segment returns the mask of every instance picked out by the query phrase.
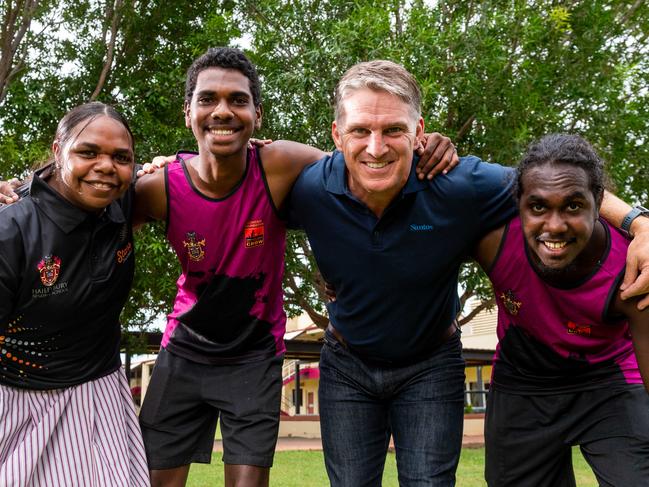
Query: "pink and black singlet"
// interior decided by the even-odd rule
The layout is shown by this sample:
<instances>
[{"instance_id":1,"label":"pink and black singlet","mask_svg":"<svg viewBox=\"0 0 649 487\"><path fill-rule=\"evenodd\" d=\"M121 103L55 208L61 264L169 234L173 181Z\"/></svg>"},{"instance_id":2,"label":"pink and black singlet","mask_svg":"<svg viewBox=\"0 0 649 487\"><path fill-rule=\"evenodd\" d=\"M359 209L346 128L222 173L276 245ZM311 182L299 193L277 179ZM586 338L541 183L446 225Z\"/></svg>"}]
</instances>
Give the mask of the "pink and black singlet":
<instances>
[{"instance_id":1,"label":"pink and black singlet","mask_svg":"<svg viewBox=\"0 0 649 487\"><path fill-rule=\"evenodd\" d=\"M285 351L283 339L286 317L283 308L282 281L285 245L285 224L278 216L268 189L258 151L248 150L246 171L239 183L226 197L216 199L210 198L199 192L192 183L186 165L195 154L179 153L175 162L165 168L168 206L167 237L178 257L183 271L177 282L177 294L162 341L162 346L174 354L196 362L209 364L250 362L281 354Z\"/></svg>"},{"instance_id":2,"label":"pink and black singlet","mask_svg":"<svg viewBox=\"0 0 649 487\"><path fill-rule=\"evenodd\" d=\"M519 216L507 225L496 261L488 274L493 284L498 307L498 335L499 343L494 360L492 386L509 393L532 393L536 394L587 390L609 385L642 384L627 322L609 314L609 307L613 301L623 274L629 240L602 219L607 236L607 249L592 273L580 282L564 288L553 287L538 275L530 262Z\"/></svg>"}]
</instances>

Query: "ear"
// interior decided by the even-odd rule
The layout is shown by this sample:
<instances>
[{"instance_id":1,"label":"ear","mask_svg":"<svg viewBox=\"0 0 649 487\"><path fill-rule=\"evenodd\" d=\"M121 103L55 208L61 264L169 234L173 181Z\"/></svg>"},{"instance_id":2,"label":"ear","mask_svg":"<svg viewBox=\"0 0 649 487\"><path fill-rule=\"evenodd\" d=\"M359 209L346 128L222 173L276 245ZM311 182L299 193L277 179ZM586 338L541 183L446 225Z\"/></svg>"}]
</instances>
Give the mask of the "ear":
<instances>
[{"instance_id":1,"label":"ear","mask_svg":"<svg viewBox=\"0 0 649 487\"><path fill-rule=\"evenodd\" d=\"M261 104L255 108L256 118L255 116L254 129L258 130L262 127L263 108Z\"/></svg>"},{"instance_id":2,"label":"ear","mask_svg":"<svg viewBox=\"0 0 649 487\"><path fill-rule=\"evenodd\" d=\"M340 151L342 151L342 137L339 131L339 130L336 119L332 123L332 137L334 141L336 148Z\"/></svg>"},{"instance_id":3,"label":"ear","mask_svg":"<svg viewBox=\"0 0 649 487\"><path fill-rule=\"evenodd\" d=\"M55 163L58 166L61 159L62 148L58 141L54 141L51 148L54 155Z\"/></svg>"},{"instance_id":4,"label":"ear","mask_svg":"<svg viewBox=\"0 0 649 487\"><path fill-rule=\"evenodd\" d=\"M421 143L423 135L424 135L424 121L423 117L420 116L416 126L415 133L416 141L417 143ZM415 147L416 149L416 144Z\"/></svg>"},{"instance_id":5,"label":"ear","mask_svg":"<svg viewBox=\"0 0 649 487\"><path fill-rule=\"evenodd\" d=\"M186 129L187 128L191 128L190 106L190 104L186 100L183 105L183 109L185 120Z\"/></svg>"}]
</instances>

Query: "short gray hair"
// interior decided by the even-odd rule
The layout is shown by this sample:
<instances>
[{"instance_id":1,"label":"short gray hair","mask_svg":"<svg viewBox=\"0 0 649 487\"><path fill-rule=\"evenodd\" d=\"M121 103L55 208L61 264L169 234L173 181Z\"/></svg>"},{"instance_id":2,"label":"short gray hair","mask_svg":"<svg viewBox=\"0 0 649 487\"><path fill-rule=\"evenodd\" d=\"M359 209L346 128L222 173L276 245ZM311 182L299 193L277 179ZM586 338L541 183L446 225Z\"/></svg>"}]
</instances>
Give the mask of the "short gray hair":
<instances>
[{"instance_id":1,"label":"short gray hair","mask_svg":"<svg viewBox=\"0 0 649 487\"><path fill-rule=\"evenodd\" d=\"M389 60L375 60L367 62L361 62L351 67L342 77L336 87L334 99L334 116L337 121L343 112L342 102L355 91L362 89L368 89L387 92L399 98L410 106L414 114L419 117L421 113L421 91L419 85L411 73L402 66Z\"/></svg>"}]
</instances>

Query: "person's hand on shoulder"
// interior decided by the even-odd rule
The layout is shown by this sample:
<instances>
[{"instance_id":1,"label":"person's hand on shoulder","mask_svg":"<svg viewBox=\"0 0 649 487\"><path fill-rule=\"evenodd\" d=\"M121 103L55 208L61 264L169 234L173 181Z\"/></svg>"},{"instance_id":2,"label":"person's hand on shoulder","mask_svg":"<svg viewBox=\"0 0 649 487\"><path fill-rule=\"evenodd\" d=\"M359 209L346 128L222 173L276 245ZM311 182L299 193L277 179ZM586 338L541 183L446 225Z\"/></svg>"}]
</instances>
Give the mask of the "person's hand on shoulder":
<instances>
[{"instance_id":1,"label":"person's hand on shoulder","mask_svg":"<svg viewBox=\"0 0 649 487\"><path fill-rule=\"evenodd\" d=\"M19 187L22 183L17 178L13 178L7 181L0 181L0 204L10 204L18 201L19 197L14 190Z\"/></svg>"},{"instance_id":2,"label":"person's hand on shoulder","mask_svg":"<svg viewBox=\"0 0 649 487\"><path fill-rule=\"evenodd\" d=\"M251 149L255 147L262 147L270 144L274 141L271 139L263 139L249 138L248 148Z\"/></svg>"},{"instance_id":3,"label":"person's hand on shoulder","mask_svg":"<svg viewBox=\"0 0 649 487\"><path fill-rule=\"evenodd\" d=\"M164 168L167 164L172 163L176 158L175 154L171 156L157 156L149 163L143 164L142 168L137 171L136 175L138 178L146 174L151 174L155 173L159 169Z\"/></svg>"},{"instance_id":4,"label":"person's hand on shoulder","mask_svg":"<svg viewBox=\"0 0 649 487\"><path fill-rule=\"evenodd\" d=\"M620 288L622 292L620 297L625 300L637 296L648 295L638 301L637 306L640 311L649 306L649 218L644 217L636 218L631 228L634 236L627 252L626 269L624 278Z\"/></svg>"},{"instance_id":5,"label":"person's hand on shoulder","mask_svg":"<svg viewBox=\"0 0 649 487\"><path fill-rule=\"evenodd\" d=\"M416 169L419 179L422 180L426 178L430 180L436 175L440 173L446 174L459 164L459 159L456 149L451 140L451 139L436 132L429 134L425 134L416 150L420 158Z\"/></svg>"}]
</instances>

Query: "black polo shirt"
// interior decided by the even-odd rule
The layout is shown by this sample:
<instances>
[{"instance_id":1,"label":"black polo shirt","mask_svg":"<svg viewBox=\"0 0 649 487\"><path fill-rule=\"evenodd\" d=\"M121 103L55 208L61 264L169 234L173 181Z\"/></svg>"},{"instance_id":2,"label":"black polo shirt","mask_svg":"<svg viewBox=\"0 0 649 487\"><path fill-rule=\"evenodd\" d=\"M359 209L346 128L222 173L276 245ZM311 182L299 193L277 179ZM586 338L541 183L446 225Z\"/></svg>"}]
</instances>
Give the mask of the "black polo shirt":
<instances>
[{"instance_id":1,"label":"black polo shirt","mask_svg":"<svg viewBox=\"0 0 649 487\"><path fill-rule=\"evenodd\" d=\"M396 363L408 362L431 353L460 309L457 291L460 264L469 257L478 240L488 231L502 225L515 215L516 206L511 188L512 170L499 165L486 163L475 157L462 157L459 165L447 175L439 175L431 181L416 179L414 158L408 181L381 217L377 218L348 188L344 157L339 151L304 169L294 186L290 202L292 223L297 223L306 231L319 268L325 280L335 287L338 299L328 305L329 319L354 350L365 357Z\"/></svg>"},{"instance_id":2,"label":"black polo shirt","mask_svg":"<svg viewBox=\"0 0 649 487\"><path fill-rule=\"evenodd\" d=\"M0 384L33 389L49 389L71 386L104 376L120 367L119 347L120 333L119 315L130 291L134 270L133 240L130 222L133 197L132 189L110 205L99 215L88 213L71 204L43 181L48 167L34 176L27 195L14 204L0 208Z\"/></svg>"}]
</instances>

